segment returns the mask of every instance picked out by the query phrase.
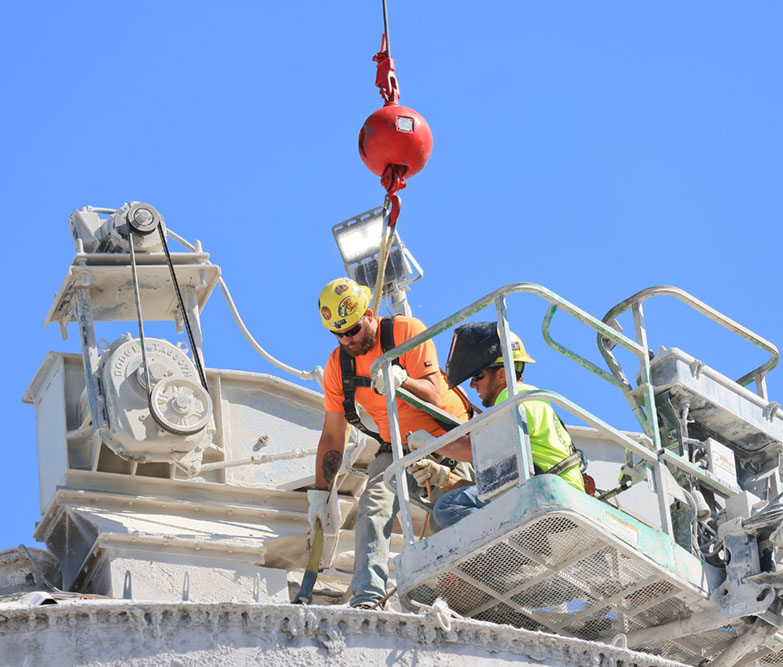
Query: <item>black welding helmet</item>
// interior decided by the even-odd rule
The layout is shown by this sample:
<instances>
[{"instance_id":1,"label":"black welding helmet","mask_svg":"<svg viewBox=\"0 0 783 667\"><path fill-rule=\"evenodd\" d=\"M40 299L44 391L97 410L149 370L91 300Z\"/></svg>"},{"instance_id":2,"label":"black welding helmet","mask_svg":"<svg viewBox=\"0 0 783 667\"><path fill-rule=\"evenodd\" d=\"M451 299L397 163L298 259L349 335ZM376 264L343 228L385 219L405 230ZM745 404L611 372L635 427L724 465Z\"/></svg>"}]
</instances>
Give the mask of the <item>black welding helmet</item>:
<instances>
[{"instance_id":1,"label":"black welding helmet","mask_svg":"<svg viewBox=\"0 0 783 667\"><path fill-rule=\"evenodd\" d=\"M446 366L446 377L450 388L457 386L469 378L492 365L502 355L496 322L469 322L459 326L454 330L452 342Z\"/></svg>"}]
</instances>

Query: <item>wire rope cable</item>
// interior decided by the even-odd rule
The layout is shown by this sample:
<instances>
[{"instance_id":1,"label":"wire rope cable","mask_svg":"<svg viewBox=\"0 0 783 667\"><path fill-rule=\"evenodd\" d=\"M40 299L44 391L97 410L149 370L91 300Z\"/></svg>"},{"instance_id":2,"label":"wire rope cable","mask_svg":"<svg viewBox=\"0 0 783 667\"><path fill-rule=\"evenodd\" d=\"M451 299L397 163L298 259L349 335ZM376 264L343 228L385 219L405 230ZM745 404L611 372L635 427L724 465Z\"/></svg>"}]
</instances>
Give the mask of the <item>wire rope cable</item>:
<instances>
[{"instance_id":1,"label":"wire rope cable","mask_svg":"<svg viewBox=\"0 0 783 667\"><path fill-rule=\"evenodd\" d=\"M386 53L387 57L391 58L390 51L390 45L389 36L388 21L387 0L382 0L384 27L385 42L386 46Z\"/></svg>"}]
</instances>

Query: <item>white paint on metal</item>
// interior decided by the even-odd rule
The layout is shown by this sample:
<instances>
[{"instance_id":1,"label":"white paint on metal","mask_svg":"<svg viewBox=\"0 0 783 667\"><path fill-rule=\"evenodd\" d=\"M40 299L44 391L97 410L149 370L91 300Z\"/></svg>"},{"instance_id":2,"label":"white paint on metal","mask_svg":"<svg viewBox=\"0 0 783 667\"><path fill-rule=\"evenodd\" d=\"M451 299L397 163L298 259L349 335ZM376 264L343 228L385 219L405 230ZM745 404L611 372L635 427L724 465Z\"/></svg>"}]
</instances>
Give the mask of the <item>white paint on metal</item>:
<instances>
[{"instance_id":1,"label":"white paint on metal","mask_svg":"<svg viewBox=\"0 0 783 667\"><path fill-rule=\"evenodd\" d=\"M667 642L675 628L659 625L676 617L683 635L718 628L723 621L765 613L769 584L743 584L760 570L755 538L748 540L739 517L715 536L733 554L724 585L715 581L719 572L648 527L675 533L669 506L674 498L695 505L669 470L691 476L721 494L738 482L736 470L694 471L694 463L660 450L653 394L667 388L708 404L690 404L691 415L718 422L732 435L737 422L748 444L759 434L780 445L783 419L776 407L675 349L660 354L650 365L641 302L633 304L637 343L613 333L602 323L538 285L520 284L494 293L505 358L509 356L504 294L531 290L641 356L643 383L633 394L644 397L655 446L628 437L554 393L536 392L597 429L574 430L576 444L586 447L601 487L615 487L623 447L656 469L652 489L641 483L621 499L627 515L567 488L564 494L540 477L526 484L530 445L514 418L514 430L486 415L450 434L473 431L477 467L486 473L486 455L516 459L522 477L496 486L490 508L422 542L413 543L414 527L405 484L399 483L406 550L398 559L401 601L434 603L425 616L283 605L306 554L306 503L302 489L313 482L314 452L323 419L322 396L270 376L214 370L208 372L209 395L201 393L191 361L168 341L150 339L149 377L141 377L138 342L128 337L110 346L97 343L93 322L135 320L136 308L128 249L138 250L140 297L146 318L183 321L157 239L127 235L134 202L116 211L81 210L70 219L78 253L47 317L65 332L69 321L78 320L84 355L49 355L24 398L37 406L42 518L36 533L58 555L64 586L132 601L75 602L47 608L32 606L54 600L42 595L0 607L0 657L35 665L55 653L59 664L351 664L463 664L467 654L476 665L671 664L621 649L456 618L430 592L435 589L463 614L591 638L626 632L628 618L647 629L626 635L632 647L652 632ZM342 598L353 567L352 531L362 467L372 455L361 441L340 475L339 523L327 538L319 595L336 603ZM197 243L193 252L172 256L194 333L193 355L201 355L199 313L221 276ZM388 394L398 482L403 479L400 438L392 390ZM10 557L0 560L0 586L16 584L24 567ZM536 585L564 583L560 596L522 600ZM751 496L726 505L726 515L753 513ZM737 656L751 645L752 633L743 639L739 620L732 631ZM696 659L699 655L643 643L646 649ZM146 391L154 386L156 418L150 415ZM674 377L669 383L665 363L677 353ZM146 226L158 213L151 209L135 221ZM730 462L717 445L711 463ZM393 534L392 556L402 549L402 536ZM302 378L317 376L272 361ZM657 525L643 507L658 504ZM511 500L537 489L548 496ZM507 409L517 413L512 381ZM711 594L721 586L730 593L724 601ZM650 373L666 375L654 388ZM519 485L500 497L494 494L519 481ZM503 610L531 619L526 625ZM222 283L239 326L246 332Z\"/></svg>"},{"instance_id":2,"label":"white paint on metal","mask_svg":"<svg viewBox=\"0 0 783 667\"><path fill-rule=\"evenodd\" d=\"M64 362L62 358L49 355L42 366L33 383L35 393L32 397L29 390L25 397L25 402L32 402L35 408L39 467L39 498L41 508L45 507L50 501L57 485L61 484L68 469L68 450L66 446L66 407Z\"/></svg>"},{"instance_id":3,"label":"white paint on metal","mask_svg":"<svg viewBox=\"0 0 783 667\"><path fill-rule=\"evenodd\" d=\"M75 289L84 276L90 286L90 293L95 321L135 321L136 317L131 270L127 255L104 255L107 265L70 266L45 321L45 327L54 322L59 323L64 334L64 327L73 320L72 305ZM145 264L140 255L137 269L142 307L145 318L149 320L178 320L179 310L169 269L165 262L165 255L147 255L150 260L156 260L157 264ZM192 287L195 291L199 309L203 309L220 276L220 269L215 265L198 263L198 255L190 253L173 253L172 258L177 279L181 287Z\"/></svg>"},{"instance_id":4,"label":"white paint on metal","mask_svg":"<svg viewBox=\"0 0 783 667\"><path fill-rule=\"evenodd\" d=\"M108 415L110 431L105 439L119 456L147 461L172 461L172 453L186 453L194 450L203 451L211 442L215 429L208 396L186 394L190 402L181 406L177 402L176 387L185 387L187 382L193 386L199 379L194 364L181 350L165 340L157 338L145 339L150 378L145 375L139 340L127 334L114 342L102 355L99 367L102 391ZM150 412L147 391L152 391L155 403L164 418L174 423L177 414L189 425L196 421L205 425L192 435L180 435L162 427ZM196 467L200 461L200 455L192 462ZM197 384L191 391L202 390Z\"/></svg>"}]
</instances>

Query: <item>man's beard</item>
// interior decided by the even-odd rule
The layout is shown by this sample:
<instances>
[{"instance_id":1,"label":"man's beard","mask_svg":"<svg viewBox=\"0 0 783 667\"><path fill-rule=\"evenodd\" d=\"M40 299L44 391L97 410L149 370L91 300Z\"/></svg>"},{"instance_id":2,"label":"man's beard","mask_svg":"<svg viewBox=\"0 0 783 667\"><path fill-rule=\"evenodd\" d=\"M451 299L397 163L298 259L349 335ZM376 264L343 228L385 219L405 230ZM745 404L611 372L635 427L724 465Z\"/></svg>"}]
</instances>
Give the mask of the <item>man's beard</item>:
<instances>
[{"instance_id":1,"label":"man's beard","mask_svg":"<svg viewBox=\"0 0 783 667\"><path fill-rule=\"evenodd\" d=\"M360 342L354 341L343 348L349 355L355 357L364 355L372 349L376 343L377 339L377 332L372 332L368 330L364 338Z\"/></svg>"}]
</instances>

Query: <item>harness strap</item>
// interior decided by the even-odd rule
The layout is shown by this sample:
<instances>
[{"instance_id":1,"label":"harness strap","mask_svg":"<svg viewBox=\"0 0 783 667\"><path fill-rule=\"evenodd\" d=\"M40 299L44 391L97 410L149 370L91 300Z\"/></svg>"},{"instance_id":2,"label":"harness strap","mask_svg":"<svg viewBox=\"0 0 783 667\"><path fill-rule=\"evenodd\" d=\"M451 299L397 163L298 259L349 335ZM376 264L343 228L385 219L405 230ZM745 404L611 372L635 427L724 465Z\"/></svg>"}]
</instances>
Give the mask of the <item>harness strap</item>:
<instances>
[{"instance_id":1,"label":"harness strap","mask_svg":"<svg viewBox=\"0 0 783 667\"><path fill-rule=\"evenodd\" d=\"M342 405L346 421L365 434L383 444L384 442L380 435L366 427L361 420L356 409L355 397L356 387L363 387L369 388L371 384L370 378L356 375L355 364L355 359L341 348L339 356L342 380L342 387L344 398ZM380 320L380 330L381 348L384 353L391 349L395 346L394 341L393 327L395 316ZM395 359L393 363L399 365L399 359Z\"/></svg>"},{"instance_id":2,"label":"harness strap","mask_svg":"<svg viewBox=\"0 0 783 667\"><path fill-rule=\"evenodd\" d=\"M583 456L581 452L575 448L571 438L570 449L570 455L559 462L549 469L535 474L549 474L560 475L569 470L576 465L582 466L583 460ZM568 434L570 439L570 434L565 424L558 414L554 413L563 429Z\"/></svg>"},{"instance_id":3,"label":"harness strap","mask_svg":"<svg viewBox=\"0 0 783 667\"><path fill-rule=\"evenodd\" d=\"M348 422L364 433L380 442L382 449L389 444L385 443L379 434L369 429L362 423L357 411L355 401L356 387L372 387L370 378L356 375L354 358L340 347L340 362L344 400L342 404L345 417ZM384 353L395 347L393 324L396 315L380 320L380 339L382 352ZM456 427L457 423L451 420L447 420L427 410L424 411L437 422L444 430L448 431ZM457 387L457 392L471 417L474 415L473 407L464 391ZM443 463L453 469L459 462L446 458ZM401 365L399 358L393 360L393 365Z\"/></svg>"},{"instance_id":4,"label":"harness strap","mask_svg":"<svg viewBox=\"0 0 783 667\"><path fill-rule=\"evenodd\" d=\"M395 347L394 334L393 326L396 315L392 315L391 317L383 318L380 323L380 331L381 347L383 354ZM398 357L392 361L392 365L401 365Z\"/></svg>"},{"instance_id":5,"label":"harness strap","mask_svg":"<svg viewBox=\"0 0 783 667\"><path fill-rule=\"evenodd\" d=\"M575 452L558 463L549 469L545 471L545 474L549 474L558 475L577 465L581 464L581 455L577 452Z\"/></svg>"}]
</instances>

